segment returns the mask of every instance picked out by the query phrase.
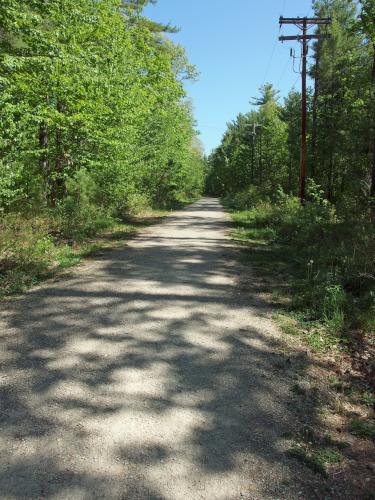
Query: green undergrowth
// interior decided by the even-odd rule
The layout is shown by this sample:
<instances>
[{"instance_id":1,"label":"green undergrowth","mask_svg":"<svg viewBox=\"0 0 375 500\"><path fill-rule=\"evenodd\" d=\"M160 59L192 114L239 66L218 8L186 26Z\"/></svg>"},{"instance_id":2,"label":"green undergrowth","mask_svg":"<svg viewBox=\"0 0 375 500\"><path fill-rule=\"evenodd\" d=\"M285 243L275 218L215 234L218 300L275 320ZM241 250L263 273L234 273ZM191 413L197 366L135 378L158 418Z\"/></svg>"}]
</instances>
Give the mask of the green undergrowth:
<instances>
[{"instance_id":1,"label":"green undergrowth","mask_svg":"<svg viewBox=\"0 0 375 500\"><path fill-rule=\"evenodd\" d=\"M306 421L308 412L335 414L343 419L342 435L350 439L349 434L363 442L375 439L375 423L373 410L375 398L371 377L374 367L374 287L373 266L375 242L371 221L372 217L371 211L355 220L347 216L344 208L339 211L315 193L303 207L297 199L281 193L272 199L259 196L258 191L250 189L248 193L241 193L224 199L224 204L231 214L234 225L232 236L243 247L242 258L243 262L250 265L258 278L256 290L265 291L274 305L274 319L285 334L299 339L315 353L333 352L339 368L340 360L352 356L357 372L337 370L338 376L333 370L327 380L311 388L309 384L295 382L290 389L294 396L298 398L302 421ZM324 424L313 420L311 429L294 436L288 455L302 463L313 471L327 477L334 468L346 461L347 454L342 443L331 439L319 437L313 428L318 430L318 435L324 428Z\"/></svg>"},{"instance_id":2,"label":"green undergrowth","mask_svg":"<svg viewBox=\"0 0 375 500\"><path fill-rule=\"evenodd\" d=\"M6 210L0 206L0 299L9 296L23 292L28 288L61 271L79 263L83 257L89 257L104 248L111 248L121 245L139 230L157 221L172 210L180 208L195 200L199 195L199 191L191 191L189 195L176 191L173 196L164 196L163 200L159 203L145 192L131 191L111 200L111 203L101 201L102 190L86 169L80 169L73 178L67 179L63 197L59 200L55 200L55 206L47 208L45 196L37 202L30 199L24 206L14 205Z\"/></svg>"},{"instance_id":3,"label":"green undergrowth","mask_svg":"<svg viewBox=\"0 0 375 500\"><path fill-rule=\"evenodd\" d=\"M351 402L355 404L362 405L366 408L370 409L375 407L375 393L371 391L370 387L361 380L354 379L354 380L340 378L337 374L333 373L328 377L329 388L337 394L341 394L349 398Z\"/></svg>"},{"instance_id":4,"label":"green undergrowth","mask_svg":"<svg viewBox=\"0 0 375 500\"><path fill-rule=\"evenodd\" d=\"M348 425L348 429L350 433L357 437L364 439L373 440L375 439L375 422L372 420L361 418L355 418L351 419Z\"/></svg>"},{"instance_id":5,"label":"green undergrowth","mask_svg":"<svg viewBox=\"0 0 375 500\"><path fill-rule=\"evenodd\" d=\"M303 207L297 199L280 192L273 199L262 197L255 189L224 198L224 204L231 214L234 224L233 237L244 249L242 259L251 266L266 283L279 305L276 309L275 318L285 332L292 335L302 335L313 350L325 350L338 347L345 348L347 344L374 331L375 321L375 281L371 271L374 264L375 237L373 233L371 208L362 217L352 218L347 216L348 211L343 207L340 212L325 200L313 186L310 190L310 199Z\"/></svg>"},{"instance_id":6,"label":"green undergrowth","mask_svg":"<svg viewBox=\"0 0 375 500\"><path fill-rule=\"evenodd\" d=\"M88 214L80 218L72 216L68 223L66 218L61 219L57 211L53 212L47 211L36 216L20 214L10 214L2 217L0 224L0 299L6 297L21 293L29 288L58 273L80 263L83 258L94 256L100 250L119 247L141 229L157 222L170 211L166 210L153 210L149 208L137 214L128 214L122 220L107 216L103 212Z\"/></svg>"},{"instance_id":7,"label":"green undergrowth","mask_svg":"<svg viewBox=\"0 0 375 500\"><path fill-rule=\"evenodd\" d=\"M339 464L345 460L344 450L350 446L348 442L335 440L331 435L327 433L321 436L316 433L314 429L309 426L304 426L294 440L292 446L287 450L287 455L299 461L316 473L319 473L326 477L329 467L333 465Z\"/></svg>"}]
</instances>

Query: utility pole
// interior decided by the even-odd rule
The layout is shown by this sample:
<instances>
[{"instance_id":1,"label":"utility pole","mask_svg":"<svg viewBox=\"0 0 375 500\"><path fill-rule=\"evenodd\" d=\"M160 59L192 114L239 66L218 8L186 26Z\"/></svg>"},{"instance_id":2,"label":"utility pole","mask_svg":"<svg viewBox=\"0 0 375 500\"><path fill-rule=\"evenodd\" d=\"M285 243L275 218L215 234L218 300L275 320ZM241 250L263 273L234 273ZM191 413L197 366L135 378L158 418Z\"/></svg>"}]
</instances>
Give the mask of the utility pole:
<instances>
[{"instance_id":1,"label":"utility pole","mask_svg":"<svg viewBox=\"0 0 375 500\"><path fill-rule=\"evenodd\" d=\"M300 167L300 187L299 191L301 203L303 203L305 199L306 171L307 143L307 114L306 91L307 62L308 46L308 41L329 38L330 35L326 34L320 34L308 35L307 32L310 27L318 25L328 25L332 22L331 18L310 18L306 17L302 18L285 18L281 16L279 20L280 26L288 24L290 25L294 25L302 31L302 35L288 36L280 36L279 40L283 42L290 40L296 40L302 43L302 78L301 113L301 144Z\"/></svg>"}]
</instances>

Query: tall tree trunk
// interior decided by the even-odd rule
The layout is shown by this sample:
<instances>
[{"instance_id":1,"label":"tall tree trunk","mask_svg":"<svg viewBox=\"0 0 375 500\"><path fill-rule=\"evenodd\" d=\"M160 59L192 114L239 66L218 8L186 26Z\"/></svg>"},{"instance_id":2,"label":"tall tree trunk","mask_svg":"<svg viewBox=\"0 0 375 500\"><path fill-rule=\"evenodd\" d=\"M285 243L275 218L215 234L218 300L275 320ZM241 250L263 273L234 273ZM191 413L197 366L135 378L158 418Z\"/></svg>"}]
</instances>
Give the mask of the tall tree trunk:
<instances>
[{"instance_id":1,"label":"tall tree trunk","mask_svg":"<svg viewBox=\"0 0 375 500\"><path fill-rule=\"evenodd\" d=\"M292 166L293 160L291 152L290 152L289 156L288 181L288 190L289 194L292 194Z\"/></svg>"},{"instance_id":2,"label":"tall tree trunk","mask_svg":"<svg viewBox=\"0 0 375 500\"><path fill-rule=\"evenodd\" d=\"M56 131L55 140L56 155L55 160L55 166L54 171L50 180L50 205L52 208L56 207L58 201L63 197L65 189L65 185L63 176L64 164L63 137L61 128L57 127ZM60 100L57 103L57 111L61 114L65 108L64 104Z\"/></svg>"},{"instance_id":3,"label":"tall tree trunk","mask_svg":"<svg viewBox=\"0 0 375 500\"><path fill-rule=\"evenodd\" d=\"M335 171L336 147L337 143L336 126L335 121L336 117L334 111L336 102L334 102L335 96L334 89L332 86L331 91L331 95L329 109L329 116L331 119L333 124L332 131L332 135L329 142L329 167L328 174L327 197L328 201L333 202L335 186Z\"/></svg>"},{"instance_id":4,"label":"tall tree trunk","mask_svg":"<svg viewBox=\"0 0 375 500\"><path fill-rule=\"evenodd\" d=\"M375 197L375 133L374 131L373 138L373 145L372 150L373 148L372 161L372 166L371 185L370 196L373 197Z\"/></svg>"},{"instance_id":5,"label":"tall tree trunk","mask_svg":"<svg viewBox=\"0 0 375 500\"><path fill-rule=\"evenodd\" d=\"M262 154L262 135L260 132L259 137L259 171L260 185L262 185L263 181L263 173Z\"/></svg>"},{"instance_id":6,"label":"tall tree trunk","mask_svg":"<svg viewBox=\"0 0 375 500\"><path fill-rule=\"evenodd\" d=\"M48 147L48 132L46 123L42 122L39 127L39 144L40 154L39 161L41 172L43 176L47 181L48 178L49 164L47 151Z\"/></svg>"},{"instance_id":7,"label":"tall tree trunk","mask_svg":"<svg viewBox=\"0 0 375 500\"><path fill-rule=\"evenodd\" d=\"M371 181L370 196L375 198L375 119L373 114L372 119L373 123L373 127L372 134L373 134L372 141L372 168ZM375 108L374 99L375 101L375 44L373 44L373 56L372 79L372 88L373 100L371 108L374 110Z\"/></svg>"},{"instance_id":8,"label":"tall tree trunk","mask_svg":"<svg viewBox=\"0 0 375 500\"><path fill-rule=\"evenodd\" d=\"M48 194L49 172L48 145L48 130L46 122L41 122L39 126L39 147L40 153L39 160L40 170L45 182L46 190L46 199L48 203ZM48 96L46 96L46 101L48 104Z\"/></svg>"},{"instance_id":9,"label":"tall tree trunk","mask_svg":"<svg viewBox=\"0 0 375 500\"><path fill-rule=\"evenodd\" d=\"M331 153L329 164L328 177L327 196L328 201L332 202L333 200L333 190L334 192L333 183L333 173L334 169L333 154Z\"/></svg>"},{"instance_id":10,"label":"tall tree trunk","mask_svg":"<svg viewBox=\"0 0 375 500\"><path fill-rule=\"evenodd\" d=\"M254 182L254 160L255 156L254 147L254 135L252 135L251 155L251 183L253 186Z\"/></svg>"},{"instance_id":11,"label":"tall tree trunk","mask_svg":"<svg viewBox=\"0 0 375 500\"><path fill-rule=\"evenodd\" d=\"M317 160L317 105L319 94L319 75L320 53L320 46L318 41L316 53L315 71L314 90L313 102L312 117L312 136L311 140L312 150L311 176L313 179L315 175L315 168Z\"/></svg>"}]
</instances>

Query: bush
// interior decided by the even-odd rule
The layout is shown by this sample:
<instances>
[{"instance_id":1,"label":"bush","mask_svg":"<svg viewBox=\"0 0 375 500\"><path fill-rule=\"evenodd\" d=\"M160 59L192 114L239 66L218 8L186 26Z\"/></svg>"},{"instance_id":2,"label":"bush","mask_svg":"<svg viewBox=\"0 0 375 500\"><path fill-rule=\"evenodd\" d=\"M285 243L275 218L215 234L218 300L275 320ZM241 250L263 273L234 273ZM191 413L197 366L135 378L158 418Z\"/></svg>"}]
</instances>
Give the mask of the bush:
<instances>
[{"instance_id":1,"label":"bush","mask_svg":"<svg viewBox=\"0 0 375 500\"><path fill-rule=\"evenodd\" d=\"M48 268L52 265L56 257L56 248L53 242L53 239L49 233L50 220L46 217L40 216L39 217L27 218L19 214L11 214L3 216L0 225L0 295L21 291L27 285L31 284L46 272Z\"/></svg>"},{"instance_id":2,"label":"bush","mask_svg":"<svg viewBox=\"0 0 375 500\"><path fill-rule=\"evenodd\" d=\"M99 231L111 226L113 224L113 220L110 214L110 209L105 209L99 206L94 203L97 188L93 180L85 170L79 170L75 177L68 180L66 186L66 196L60 204L58 208L59 224L61 233L64 238L70 238L78 240L86 236L93 235Z\"/></svg>"},{"instance_id":3,"label":"bush","mask_svg":"<svg viewBox=\"0 0 375 500\"><path fill-rule=\"evenodd\" d=\"M44 265L53 259L54 251L54 247L52 238L49 234L49 223L48 219L42 217L27 219L18 214L10 214L3 217L0 226L0 271L3 272L16 267L25 268L31 266L38 267L42 264Z\"/></svg>"},{"instance_id":4,"label":"bush","mask_svg":"<svg viewBox=\"0 0 375 500\"><path fill-rule=\"evenodd\" d=\"M254 207L258 205L262 199L261 194L256 186L251 186L243 191L237 193L233 195L228 195L224 200L225 203L232 208L238 210L246 210Z\"/></svg>"},{"instance_id":5,"label":"bush","mask_svg":"<svg viewBox=\"0 0 375 500\"><path fill-rule=\"evenodd\" d=\"M151 209L151 201L149 196L144 193L140 193L134 192L128 194L125 202L123 206L120 214L122 218L126 218L127 215L137 215L145 212Z\"/></svg>"},{"instance_id":6,"label":"bush","mask_svg":"<svg viewBox=\"0 0 375 500\"><path fill-rule=\"evenodd\" d=\"M279 188L272 204L268 199L258 201L255 207L248 209L252 203L251 193L260 194L255 188L244 191L227 200L228 205L238 210L246 210L241 215L241 225L268 228L267 239L275 242L282 248L293 275L295 292L292 307L296 309L307 311L310 318L324 322L332 334L339 334L347 326L354 323L368 329L374 324L375 300L375 278L371 270L374 269L375 239L373 228L373 214L362 207L355 213L340 206L340 212L324 198L323 194L318 186L310 182L307 190L308 200L302 206L298 198L286 194Z\"/></svg>"}]
</instances>

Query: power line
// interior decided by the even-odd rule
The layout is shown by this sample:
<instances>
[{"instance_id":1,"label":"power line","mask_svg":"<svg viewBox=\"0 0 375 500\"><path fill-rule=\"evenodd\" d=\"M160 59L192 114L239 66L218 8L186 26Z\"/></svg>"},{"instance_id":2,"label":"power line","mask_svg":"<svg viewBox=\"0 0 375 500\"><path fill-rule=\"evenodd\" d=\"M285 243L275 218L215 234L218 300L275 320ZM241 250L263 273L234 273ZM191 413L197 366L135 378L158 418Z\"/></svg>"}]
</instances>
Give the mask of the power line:
<instances>
[{"instance_id":1,"label":"power line","mask_svg":"<svg viewBox=\"0 0 375 500\"><path fill-rule=\"evenodd\" d=\"M277 89L281 81L285 74L286 70L288 67L290 61L291 60L287 59L283 69L281 75L278 80L276 86Z\"/></svg>"},{"instance_id":2,"label":"power line","mask_svg":"<svg viewBox=\"0 0 375 500\"><path fill-rule=\"evenodd\" d=\"M271 66L271 65L276 48L277 44L277 39L276 39L272 50L271 55L268 62L264 76L262 83L262 87L263 86L268 75L268 72ZM278 35L280 32L280 27L279 30Z\"/></svg>"},{"instance_id":3,"label":"power line","mask_svg":"<svg viewBox=\"0 0 375 500\"><path fill-rule=\"evenodd\" d=\"M262 86L264 85L273 59L277 44L277 38L272 49L271 55L268 62L264 76L263 80L262 81ZM286 4L286 0L282 0L282 9L280 14L281 16L284 12L284 11ZM278 31L278 35L280 34L281 28L281 24Z\"/></svg>"},{"instance_id":4,"label":"power line","mask_svg":"<svg viewBox=\"0 0 375 500\"><path fill-rule=\"evenodd\" d=\"M301 74L299 74L293 85L291 90L295 90L295 87L301 76Z\"/></svg>"}]
</instances>

